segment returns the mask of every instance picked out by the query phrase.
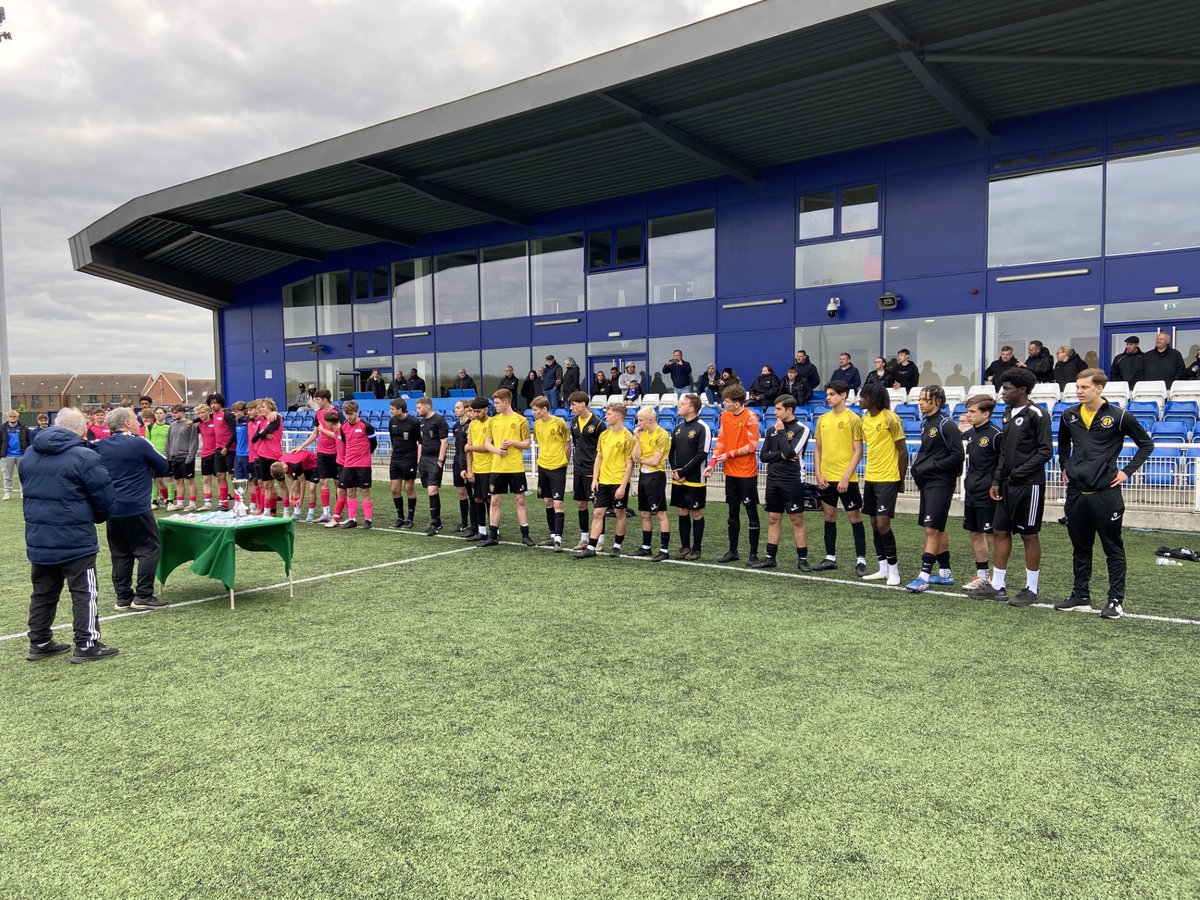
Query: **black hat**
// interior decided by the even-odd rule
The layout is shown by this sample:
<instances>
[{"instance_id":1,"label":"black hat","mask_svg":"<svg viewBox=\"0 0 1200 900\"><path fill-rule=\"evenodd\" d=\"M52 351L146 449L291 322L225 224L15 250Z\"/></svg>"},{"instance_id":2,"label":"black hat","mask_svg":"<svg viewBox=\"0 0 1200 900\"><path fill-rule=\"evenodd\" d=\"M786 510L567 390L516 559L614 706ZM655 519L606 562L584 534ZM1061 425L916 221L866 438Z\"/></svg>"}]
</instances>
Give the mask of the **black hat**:
<instances>
[{"instance_id":1,"label":"black hat","mask_svg":"<svg viewBox=\"0 0 1200 900\"><path fill-rule=\"evenodd\" d=\"M1135 334L1134 336L1130 336L1125 339L1125 344L1131 344L1140 345L1140 340Z\"/></svg>"}]
</instances>

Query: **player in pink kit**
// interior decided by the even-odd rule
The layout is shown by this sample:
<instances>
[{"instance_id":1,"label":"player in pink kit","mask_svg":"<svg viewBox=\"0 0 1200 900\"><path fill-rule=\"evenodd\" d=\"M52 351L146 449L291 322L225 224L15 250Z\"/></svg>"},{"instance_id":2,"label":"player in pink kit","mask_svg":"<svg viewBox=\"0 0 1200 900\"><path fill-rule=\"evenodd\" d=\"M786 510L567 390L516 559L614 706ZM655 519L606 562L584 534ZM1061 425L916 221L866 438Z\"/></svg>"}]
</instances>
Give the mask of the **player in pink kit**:
<instances>
[{"instance_id":1,"label":"player in pink kit","mask_svg":"<svg viewBox=\"0 0 1200 900\"><path fill-rule=\"evenodd\" d=\"M314 452L306 450L296 450L281 457L281 462L286 464L288 479L288 494L284 499L284 511L287 516L289 500L293 511L292 516L295 521L299 521L307 497L308 513L306 522L310 524L314 522L318 479L317 474L317 457Z\"/></svg>"},{"instance_id":2,"label":"player in pink kit","mask_svg":"<svg viewBox=\"0 0 1200 900\"><path fill-rule=\"evenodd\" d=\"M212 509L212 479L215 472L215 456L216 448L215 423L211 416L211 409L206 403L195 406L195 412L197 416L196 426L199 435L200 447L199 455L203 489L203 504L200 508L201 511L207 511Z\"/></svg>"},{"instance_id":3,"label":"player in pink kit","mask_svg":"<svg viewBox=\"0 0 1200 900\"><path fill-rule=\"evenodd\" d=\"M247 482L246 497L251 514L257 514L261 509L261 490L259 482L257 465L258 453L257 443L253 439L259 425L258 416L258 400L252 400L247 403L244 411L246 418L247 450L247 461L249 472Z\"/></svg>"},{"instance_id":4,"label":"player in pink kit","mask_svg":"<svg viewBox=\"0 0 1200 900\"><path fill-rule=\"evenodd\" d=\"M274 401L268 397L258 400L259 423L251 441L257 444L258 453L257 466L260 482L263 486L262 507L264 512L272 516L276 515L278 498L275 487L276 483L270 472L271 465L279 461L282 454L282 420L278 415Z\"/></svg>"},{"instance_id":5,"label":"player in pink kit","mask_svg":"<svg viewBox=\"0 0 1200 900\"><path fill-rule=\"evenodd\" d=\"M214 449L214 467L217 480L219 508L224 511L229 510L229 474L233 472L236 453L236 419L233 413L225 408L225 399L221 393L213 392L205 400L211 411L213 423Z\"/></svg>"},{"instance_id":6,"label":"player in pink kit","mask_svg":"<svg viewBox=\"0 0 1200 900\"><path fill-rule=\"evenodd\" d=\"M374 427L358 418L358 404L354 401L347 401L343 405L346 421L339 429L339 442L343 449L343 468L338 484L339 490L345 490L347 518L344 523L339 523L343 500L339 495L333 519L325 527L357 528L357 510L359 490L363 491L364 528L372 528L373 506L370 492L372 480L371 458L377 444Z\"/></svg>"},{"instance_id":7,"label":"player in pink kit","mask_svg":"<svg viewBox=\"0 0 1200 900\"><path fill-rule=\"evenodd\" d=\"M330 499L331 491L336 491L337 482L340 476L340 463L341 445L337 438L337 432L344 418L332 405L331 392L327 389L316 390L313 396L317 406L316 419L312 433L297 449L302 450L315 441L317 457L317 474L320 484L320 495L323 512L317 523L324 524L330 521ZM331 410L338 414L334 423L327 423L324 418L327 412Z\"/></svg>"},{"instance_id":8,"label":"player in pink kit","mask_svg":"<svg viewBox=\"0 0 1200 900\"><path fill-rule=\"evenodd\" d=\"M88 440L97 441L108 438L111 434L111 430L105 420L105 410L97 408L90 411L91 423L87 428L86 435Z\"/></svg>"}]
</instances>

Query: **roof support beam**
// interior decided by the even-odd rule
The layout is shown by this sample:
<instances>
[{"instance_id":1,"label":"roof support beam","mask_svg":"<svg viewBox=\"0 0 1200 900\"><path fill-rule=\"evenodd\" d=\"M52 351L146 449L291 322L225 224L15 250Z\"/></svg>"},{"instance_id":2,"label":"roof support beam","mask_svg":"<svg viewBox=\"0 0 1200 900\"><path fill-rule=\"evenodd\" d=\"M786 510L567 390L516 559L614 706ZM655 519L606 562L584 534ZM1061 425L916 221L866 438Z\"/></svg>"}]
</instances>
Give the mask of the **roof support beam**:
<instances>
[{"instance_id":1,"label":"roof support beam","mask_svg":"<svg viewBox=\"0 0 1200 900\"><path fill-rule=\"evenodd\" d=\"M357 164L370 170L388 175L394 182L434 200L480 214L507 223L520 226L528 226L529 218L525 212L512 207L414 177L386 163L368 160L358 160Z\"/></svg>"},{"instance_id":2,"label":"roof support beam","mask_svg":"<svg viewBox=\"0 0 1200 900\"><path fill-rule=\"evenodd\" d=\"M1085 18L1113 8L1129 8L1129 0L1099 0L1093 3L1080 5L1078 0L1063 0L1049 11L1041 15L1024 13L1017 17L992 27L931 43L925 46L925 51L942 51L1027 31L1037 30L1053 23ZM1002 8L999 3L996 8Z\"/></svg>"},{"instance_id":3,"label":"roof support beam","mask_svg":"<svg viewBox=\"0 0 1200 900\"><path fill-rule=\"evenodd\" d=\"M174 268L145 260L136 255L104 245L78 246L72 244L75 269L212 310L220 310L234 303L234 290L231 285L209 278L183 272Z\"/></svg>"},{"instance_id":4,"label":"roof support beam","mask_svg":"<svg viewBox=\"0 0 1200 900\"><path fill-rule=\"evenodd\" d=\"M633 116L637 124L645 131L672 147L724 173L747 183L755 183L759 178L752 167L664 122L650 110L632 100L612 91L599 92L597 96Z\"/></svg>"},{"instance_id":5,"label":"roof support beam","mask_svg":"<svg viewBox=\"0 0 1200 900\"><path fill-rule=\"evenodd\" d=\"M955 88L948 78L934 65L923 60L920 54L921 47L908 33L902 22L889 10L873 9L866 12L868 17L895 41L900 52L900 59L919 81L929 94L945 107L961 124L982 140L990 138L991 133L987 122Z\"/></svg>"},{"instance_id":6,"label":"roof support beam","mask_svg":"<svg viewBox=\"0 0 1200 900\"><path fill-rule=\"evenodd\" d=\"M261 250L313 261L322 261L325 255L320 251L309 247L240 234L228 230L209 227L199 223L178 217L162 215L156 217L176 224L188 227L197 235L238 246Z\"/></svg>"},{"instance_id":7,"label":"roof support beam","mask_svg":"<svg viewBox=\"0 0 1200 900\"><path fill-rule=\"evenodd\" d=\"M1029 55L1005 54L927 52L923 54L923 59L928 62L1035 65L1116 66L1131 67L1200 68L1200 58L1097 56Z\"/></svg>"},{"instance_id":8,"label":"roof support beam","mask_svg":"<svg viewBox=\"0 0 1200 900\"><path fill-rule=\"evenodd\" d=\"M406 231L372 223L350 216L309 206L292 204L273 196L268 191L244 191L242 195L276 204L280 207L271 214L284 213L323 225L382 241L409 247L414 245L417 239L414 235Z\"/></svg>"}]
</instances>

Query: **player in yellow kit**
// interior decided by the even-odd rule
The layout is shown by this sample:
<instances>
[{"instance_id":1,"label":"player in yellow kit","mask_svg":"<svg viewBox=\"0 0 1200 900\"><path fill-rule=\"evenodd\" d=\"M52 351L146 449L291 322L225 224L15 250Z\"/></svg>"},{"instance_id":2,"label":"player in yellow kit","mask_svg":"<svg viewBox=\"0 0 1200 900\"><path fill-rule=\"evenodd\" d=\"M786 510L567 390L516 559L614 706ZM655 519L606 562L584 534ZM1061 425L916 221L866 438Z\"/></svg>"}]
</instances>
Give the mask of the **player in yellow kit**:
<instances>
[{"instance_id":1,"label":"player in yellow kit","mask_svg":"<svg viewBox=\"0 0 1200 900\"><path fill-rule=\"evenodd\" d=\"M488 537L483 546L499 545L499 524L501 516L503 493L513 493L521 534L521 543L527 546L535 545L530 534L525 494L527 487L523 454L531 445L529 426L525 417L512 411L512 393L507 389L501 388L492 395L495 409L485 441L485 449L494 456L490 488L490 525Z\"/></svg>"},{"instance_id":2,"label":"player in yellow kit","mask_svg":"<svg viewBox=\"0 0 1200 900\"><path fill-rule=\"evenodd\" d=\"M667 560L669 556L670 530L666 493L666 464L672 441L671 434L658 425L655 411L650 407L642 407L638 413L638 424L633 433L637 441L633 451L633 462L639 469L638 492L638 507L642 524L642 545L631 555L650 558L655 562ZM657 554L652 554L651 547L653 519L656 515L658 519L660 531L660 549Z\"/></svg>"},{"instance_id":3,"label":"player in yellow kit","mask_svg":"<svg viewBox=\"0 0 1200 900\"><path fill-rule=\"evenodd\" d=\"M596 547L604 528L605 513L610 506L615 510L616 532L610 556L619 556L626 528L627 495L632 472L635 439L629 430L624 427L626 408L622 402L609 403L606 412L607 429L600 435L592 484L595 502L592 524L587 548L575 551L575 559L596 557Z\"/></svg>"},{"instance_id":4,"label":"player in yellow kit","mask_svg":"<svg viewBox=\"0 0 1200 900\"><path fill-rule=\"evenodd\" d=\"M533 397L531 405L535 418L534 435L537 447L538 496L544 500L549 537L538 546L551 547L558 553L562 550L562 537L565 524L564 502L567 470L571 449L571 439L570 430L565 421L551 413L548 399L544 396Z\"/></svg>"},{"instance_id":5,"label":"player in yellow kit","mask_svg":"<svg viewBox=\"0 0 1200 900\"><path fill-rule=\"evenodd\" d=\"M485 398L477 397L470 402L470 422L468 426L466 452L468 482L474 485L473 501L476 508L478 527L477 531L466 538L469 541L487 541L488 508L485 503L490 495L490 480L494 456L488 452L486 445L489 430L488 403Z\"/></svg>"}]
</instances>

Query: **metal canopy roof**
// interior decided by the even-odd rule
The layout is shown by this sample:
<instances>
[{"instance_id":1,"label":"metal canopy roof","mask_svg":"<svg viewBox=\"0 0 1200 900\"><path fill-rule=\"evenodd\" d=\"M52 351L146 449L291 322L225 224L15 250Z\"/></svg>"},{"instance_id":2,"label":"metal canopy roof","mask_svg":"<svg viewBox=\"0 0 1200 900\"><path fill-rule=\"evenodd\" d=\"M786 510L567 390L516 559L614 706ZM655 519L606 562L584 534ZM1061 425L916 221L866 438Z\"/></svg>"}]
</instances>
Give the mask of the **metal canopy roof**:
<instances>
[{"instance_id":1,"label":"metal canopy roof","mask_svg":"<svg viewBox=\"0 0 1200 900\"><path fill-rule=\"evenodd\" d=\"M464 99L137 198L89 226L70 240L75 268L216 310L231 303L235 286L298 260L320 260L331 251L378 241L409 245L436 231L494 221L526 224L540 212L720 176L753 182L768 166L960 127L986 140L992 121L1123 95L1200 81L1200 7L1195 0L848 0L765 0L756 4L573 64Z\"/></svg>"}]
</instances>

